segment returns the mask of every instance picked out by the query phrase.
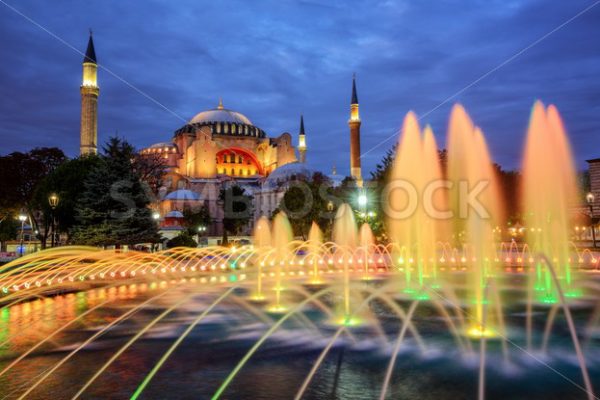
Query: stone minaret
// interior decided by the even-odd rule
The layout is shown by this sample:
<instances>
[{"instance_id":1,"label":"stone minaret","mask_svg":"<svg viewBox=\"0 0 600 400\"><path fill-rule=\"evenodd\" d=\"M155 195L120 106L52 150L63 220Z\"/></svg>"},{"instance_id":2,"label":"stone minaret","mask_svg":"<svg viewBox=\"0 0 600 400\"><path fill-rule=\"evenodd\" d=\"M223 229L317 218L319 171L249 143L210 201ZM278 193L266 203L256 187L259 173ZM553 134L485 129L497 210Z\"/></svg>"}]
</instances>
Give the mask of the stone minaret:
<instances>
[{"instance_id":1,"label":"stone minaret","mask_svg":"<svg viewBox=\"0 0 600 400\"><path fill-rule=\"evenodd\" d=\"M99 92L99 88L97 84L97 61L91 31L86 52L83 62L83 75L82 84L80 88L81 98L81 117L80 140L80 155L97 154L97 108Z\"/></svg>"},{"instance_id":2,"label":"stone minaret","mask_svg":"<svg viewBox=\"0 0 600 400\"><path fill-rule=\"evenodd\" d=\"M300 158L300 162L305 164L306 160L306 149L307 151L304 125L303 117L301 114L300 126L298 147Z\"/></svg>"},{"instance_id":3,"label":"stone minaret","mask_svg":"<svg viewBox=\"0 0 600 400\"><path fill-rule=\"evenodd\" d=\"M350 168L351 176L356 182L359 187L362 187L363 182L361 172L361 162L360 155L361 157L360 144L360 131L361 121L359 115L359 107L356 88L356 81L355 76L353 76L352 91L350 110L350 118L348 122L350 129Z\"/></svg>"}]
</instances>

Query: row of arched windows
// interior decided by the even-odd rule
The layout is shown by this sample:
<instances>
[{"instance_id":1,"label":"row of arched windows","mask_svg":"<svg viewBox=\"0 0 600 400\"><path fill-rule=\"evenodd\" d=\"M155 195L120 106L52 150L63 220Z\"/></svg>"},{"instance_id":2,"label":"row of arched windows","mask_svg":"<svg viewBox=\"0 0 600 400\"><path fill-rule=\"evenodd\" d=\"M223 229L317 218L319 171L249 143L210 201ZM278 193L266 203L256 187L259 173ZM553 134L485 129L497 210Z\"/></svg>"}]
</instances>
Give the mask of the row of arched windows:
<instances>
[{"instance_id":1,"label":"row of arched windows","mask_svg":"<svg viewBox=\"0 0 600 400\"><path fill-rule=\"evenodd\" d=\"M212 129L212 133L230 135L234 135L256 137L262 137L261 132L258 128L251 126L243 124L227 123L221 122L213 125Z\"/></svg>"},{"instance_id":2,"label":"row of arched windows","mask_svg":"<svg viewBox=\"0 0 600 400\"><path fill-rule=\"evenodd\" d=\"M242 164L251 165L252 163L250 159L244 159L244 157L242 156L231 153L229 154L217 155L216 157L216 161L218 164L223 163Z\"/></svg>"},{"instance_id":3,"label":"row of arched windows","mask_svg":"<svg viewBox=\"0 0 600 400\"><path fill-rule=\"evenodd\" d=\"M236 170L235 168L228 168L222 167L217 169L218 174L224 174L232 176L251 176L256 174L257 172L255 168L240 168Z\"/></svg>"}]
</instances>

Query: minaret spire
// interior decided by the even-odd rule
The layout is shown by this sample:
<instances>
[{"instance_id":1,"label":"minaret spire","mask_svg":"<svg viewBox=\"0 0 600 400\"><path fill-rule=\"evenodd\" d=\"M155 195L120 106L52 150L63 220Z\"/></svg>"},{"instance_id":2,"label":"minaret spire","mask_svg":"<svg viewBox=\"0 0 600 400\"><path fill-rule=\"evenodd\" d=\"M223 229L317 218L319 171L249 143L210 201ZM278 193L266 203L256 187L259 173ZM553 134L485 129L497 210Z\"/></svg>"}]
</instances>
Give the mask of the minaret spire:
<instances>
[{"instance_id":1,"label":"minaret spire","mask_svg":"<svg viewBox=\"0 0 600 400\"><path fill-rule=\"evenodd\" d=\"M359 115L359 107L356 86L356 75L353 73L351 102L350 107L350 118L348 122L350 129L350 153L351 175L359 187L362 187L363 182L361 173L360 144L360 131L361 121Z\"/></svg>"},{"instance_id":2,"label":"minaret spire","mask_svg":"<svg viewBox=\"0 0 600 400\"><path fill-rule=\"evenodd\" d=\"M97 60L94 47L92 30L90 28L89 34L89 38L87 47L83 62L86 63L90 63L97 64Z\"/></svg>"},{"instance_id":3,"label":"minaret spire","mask_svg":"<svg viewBox=\"0 0 600 400\"><path fill-rule=\"evenodd\" d=\"M305 163L306 159L306 140L304 124L303 116L302 114L300 120L299 141L298 148L300 157L300 161L301 163Z\"/></svg>"},{"instance_id":4,"label":"minaret spire","mask_svg":"<svg viewBox=\"0 0 600 400\"><path fill-rule=\"evenodd\" d=\"M358 106L358 100L356 86L356 74L354 73L353 75L352 92L351 100L351 104L357 104Z\"/></svg>"},{"instance_id":5,"label":"minaret spire","mask_svg":"<svg viewBox=\"0 0 600 400\"><path fill-rule=\"evenodd\" d=\"M80 139L80 155L97 154L97 107L99 92L99 88L97 84L97 61L91 28L86 51L83 61L83 71L82 84L80 88L81 98L81 116Z\"/></svg>"}]
</instances>

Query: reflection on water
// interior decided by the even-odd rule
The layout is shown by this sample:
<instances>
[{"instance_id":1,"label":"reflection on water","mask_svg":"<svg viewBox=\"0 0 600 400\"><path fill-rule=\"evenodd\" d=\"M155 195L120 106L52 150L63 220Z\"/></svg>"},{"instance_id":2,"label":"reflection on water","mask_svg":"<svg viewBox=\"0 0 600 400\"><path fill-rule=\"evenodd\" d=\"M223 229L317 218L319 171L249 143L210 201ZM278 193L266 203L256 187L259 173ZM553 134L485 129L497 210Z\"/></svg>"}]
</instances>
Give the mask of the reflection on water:
<instances>
[{"instance_id":1,"label":"reflection on water","mask_svg":"<svg viewBox=\"0 0 600 400\"><path fill-rule=\"evenodd\" d=\"M190 295L189 299L154 326L117 359L85 392L82 398L129 398L150 370L181 333L224 290L217 286L211 288L192 283L164 283L160 284L144 283L97 289L36 300L4 308L0 314L0 372L13 362L18 356L46 338L51 337L41 347L0 376L0 398L17 398L54 366L85 340L148 299L152 301L106 331L52 374L27 397L32 399L71 398L100 367L134 335L165 310ZM242 299L242 292L217 307L190 335L166 362L142 396L149 399L204 399L210 397L240 360L277 318L263 313ZM418 399L471 399L477 388L477 358L465 356L456 346L443 321L424 304L413 318L428 348L423 354L411 336L401 348L387 398ZM308 320L293 318L271 336L231 384L224 399L287 399L293 397L336 328L324 325L325 317L316 308L307 310ZM383 331L391 342L381 341L370 325L355 329L351 337L343 337L335 344L319 369L303 398L308 399L361 399L378 398L399 322L383 304L375 302L370 308L381 317ZM500 341L490 341L488 351L488 399L580 399L585 392L524 353L513 351L508 363L504 362ZM580 382L580 375L564 323L561 319L551 338L552 351L549 356L534 355L575 383ZM597 342L592 340L587 352L592 378L600 386L600 368ZM588 320L591 308L575 307L574 313L580 327ZM507 320L522 320L522 308L507 311ZM541 326L535 340L540 340L546 312L540 312L535 324ZM524 338L524 333L512 332L514 338Z\"/></svg>"}]
</instances>

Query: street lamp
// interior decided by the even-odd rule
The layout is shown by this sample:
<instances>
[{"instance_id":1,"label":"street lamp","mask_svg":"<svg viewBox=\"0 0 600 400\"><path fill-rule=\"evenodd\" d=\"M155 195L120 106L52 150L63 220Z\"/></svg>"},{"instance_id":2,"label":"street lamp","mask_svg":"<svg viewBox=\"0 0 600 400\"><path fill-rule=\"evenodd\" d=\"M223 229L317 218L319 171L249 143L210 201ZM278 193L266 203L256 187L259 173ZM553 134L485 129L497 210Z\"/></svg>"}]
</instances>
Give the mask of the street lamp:
<instances>
[{"instance_id":1,"label":"street lamp","mask_svg":"<svg viewBox=\"0 0 600 400\"><path fill-rule=\"evenodd\" d=\"M60 199L56 193L51 193L48 199L52 212L52 234L51 245L53 248L58 241L57 239L56 241L56 217L55 210L58 205Z\"/></svg>"},{"instance_id":2,"label":"street lamp","mask_svg":"<svg viewBox=\"0 0 600 400\"><path fill-rule=\"evenodd\" d=\"M330 227L332 230L333 221L333 217L334 203L330 200L329 200L326 207L329 213L330 221Z\"/></svg>"},{"instance_id":3,"label":"street lamp","mask_svg":"<svg viewBox=\"0 0 600 400\"><path fill-rule=\"evenodd\" d=\"M358 204L361 210L362 211L360 215L364 220L364 221L368 223L368 215L367 211L368 199L366 192L364 190L359 194L358 199Z\"/></svg>"},{"instance_id":4,"label":"street lamp","mask_svg":"<svg viewBox=\"0 0 600 400\"><path fill-rule=\"evenodd\" d=\"M18 218L21 223L20 245L19 251L21 257L24 253L23 244L24 246L24 224L27 219L27 217L24 213L20 213L22 214L19 214Z\"/></svg>"},{"instance_id":5,"label":"street lamp","mask_svg":"<svg viewBox=\"0 0 600 400\"><path fill-rule=\"evenodd\" d=\"M155 222L157 224L159 224L159 221L161 216L158 210L153 210L151 217ZM152 243L151 247L151 251L154 252L157 250L158 250L158 243Z\"/></svg>"},{"instance_id":6,"label":"street lamp","mask_svg":"<svg viewBox=\"0 0 600 400\"><path fill-rule=\"evenodd\" d=\"M203 225L200 225L198 228L198 243L200 246L200 238L202 234L203 236L205 231L206 233L207 227Z\"/></svg>"},{"instance_id":7,"label":"street lamp","mask_svg":"<svg viewBox=\"0 0 600 400\"><path fill-rule=\"evenodd\" d=\"M358 203L361 208L366 208L368 201L368 199L366 193L362 192L358 197Z\"/></svg>"},{"instance_id":8,"label":"street lamp","mask_svg":"<svg viewBox=\"0 0 600 400\"><path fill-rule=\"evenodd\" d=\"M58 205L59 201L59 197L56 193L52 193L48 198L50 207L54 210Z\"/></svg>"},{"instance_id":9,"label":"street lamp","mask_svg":"<svg viewBox=\"0 0 600 400\"><path fill-rule=\"evenodd\" d=\"M592 234L593 245L594 249L596 246L596 242L595 229L593 221L593 204L595 199L595 195L591 192L589 192L586 196L586 200L588 204L590 212L590 222Z\"/></svg>"}]
</instances>

